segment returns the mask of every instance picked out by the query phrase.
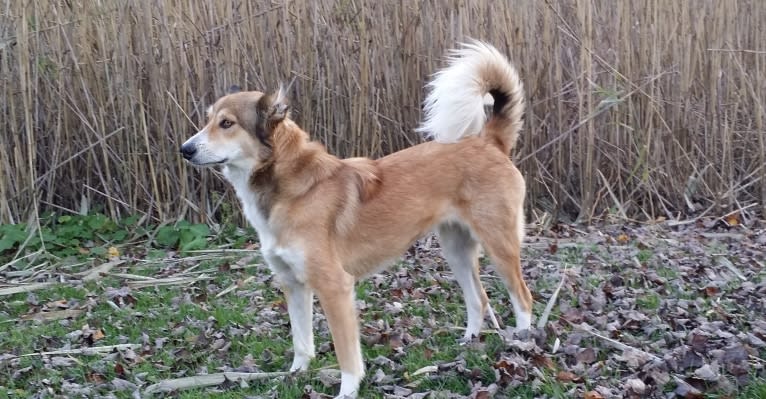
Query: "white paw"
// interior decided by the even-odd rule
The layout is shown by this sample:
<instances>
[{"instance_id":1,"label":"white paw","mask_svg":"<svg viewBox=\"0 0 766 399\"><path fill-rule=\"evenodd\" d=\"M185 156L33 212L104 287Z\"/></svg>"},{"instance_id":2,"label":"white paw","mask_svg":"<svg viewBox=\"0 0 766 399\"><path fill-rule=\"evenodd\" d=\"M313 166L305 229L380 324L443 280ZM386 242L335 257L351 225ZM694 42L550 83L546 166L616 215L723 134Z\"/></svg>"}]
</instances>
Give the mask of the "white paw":
<instances>
[{"instance_id":1,"label":"white paw","mask_svg":"<svg viewBox=\"0 0 766 399\"><path fill-rule=\"evenodd\" d=\"M311 361L311 357L304 355L296 354L290 369L291 372L300 371L304 371L308 370Z\"/></svg>"},{"instance_id":2,"label":"white paw","mask_svg":"<svg viewBox=\"0 0 766 399\"><path fill-rule=\"evenodd\" d=\"M516 320L516 328L519 330L526 330L531 328L531 314L526 312L519 312L515 314Z\"/></svg>"},{"instance_id":3,"label":"white paw","mask_svg":"<svg viewBox=\"0 0 766 399\"><path fill-rule=\"evenodd\" d=\"M357 376L350 373L345 372L341 372L341 386L339 395L334 398L337 399L356 399L358 394L358 389L363 375Z\"/></svg>"}]
</instances>

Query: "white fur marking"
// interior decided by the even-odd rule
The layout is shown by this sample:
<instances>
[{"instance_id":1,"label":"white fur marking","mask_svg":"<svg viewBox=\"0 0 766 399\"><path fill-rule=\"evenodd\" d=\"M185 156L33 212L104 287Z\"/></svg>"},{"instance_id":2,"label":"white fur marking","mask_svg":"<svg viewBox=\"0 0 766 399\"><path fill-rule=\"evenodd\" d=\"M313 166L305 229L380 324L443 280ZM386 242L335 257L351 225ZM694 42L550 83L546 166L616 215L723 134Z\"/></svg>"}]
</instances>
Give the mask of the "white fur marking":
<instances>
[{"instance_id":1,"label":"white fur marking","mask_svg":"<svg viewBox=\"0 0 766 399\"><path fill-rule=\"evenodd\" d=\"M227 166L223 168L223 174L233 186L242 205L243 211L247 220L257 231L261 247L264 251L269 250L276 244L276 240L267 220L257 207L258 199L250 186L250 176L252 172L252 166L248 168L238 168Z\"/></svg>"},{"instance_id":2,"label":"white fur marking","mask_svg":"<svg viewBox=\"0 0 766 399\"><path fill-rule=\"evenodd\" d=\"M313 295L310 289L304 284L295 282L291 283L285 283L285 291L291 326L291 331L293 339L294 355L294 359L290 369L291 371L302 370L307 370L311 360L315 355L314 343L312 326L313 304Z\"/></svg>"},{"instance_id":3,"label":"white fur marking","mask_svg":"<svg viewBox=\"0 0 766 399\"><path fill-rule=\"evenodd\" d=\"M347 372L341 372L341 386L339 394L335 399L350 398L352 399L357 398L358 390L362 376L355 375Z\"/></svg>"},{"instance_id":4,"label":"white fur marking","mask_svg":"<svg viewBox=\"0 0 766 399\"><path fill-rule=\"evenodd\" d=\"M427 86L430 90L424 102L425 117L420 127L416 129L427 137L443 143L457 142L463 137L480 134L487 118L484 108L487 93L496 87L489 87L493 82L486 81L488 68L503 75L502 81L510 83L510 87L521 87L519 76L506 57L491 45L477 41L462 44L461 48L452 50L447 57L448 66L437 72Z\"/></svg>"},{"instance_id":5,"label":"white fur marking","mask_svg":"<svg viewBox=\"0 0 766 399\"><path fill-rule=\"evenodd\" d=\"M531 328L531 313L524 310L519 299L511 292L510 297L513 307L516 320L516 329L523 330Z\"/></svg>"},{"instance_id":6,"label":"white fur marking","mask_svg":"<svg viewBox=\"0 0 766 399\"><path fill-rule=\"evenodd\" d=\"M467 314L467 327L462 341L469 341L474 337L478 337L482 328L484 315L482 308L482 291L481 282L475 278L475 263L478 256L478 244L472 238L468 228L455 223L443 224L439 227L439 235L443 254L463 292Z\"/></svg>"},{"instance_id":7,"label":"white fur marking","mask_svg":"<svg viewBox=\"0 0 766 399\"><path fill-rule=\"evenodd\" d=\"M313 303L313 293L305 284L306 280L305 271L305 260L302 250L295 247L277 247L275 235L268 221L257 206L258 199L255 192L251 188L249 180L252 167L241 168L225 166L222 173L233 186L241 202L244 213L248 221L257 231L263 255L270 268L280 282L284 285L291 325L291 332L293 337L294 357L290 371L306 370L315 354L312 325Z\"/></svg>"}]
</instances>

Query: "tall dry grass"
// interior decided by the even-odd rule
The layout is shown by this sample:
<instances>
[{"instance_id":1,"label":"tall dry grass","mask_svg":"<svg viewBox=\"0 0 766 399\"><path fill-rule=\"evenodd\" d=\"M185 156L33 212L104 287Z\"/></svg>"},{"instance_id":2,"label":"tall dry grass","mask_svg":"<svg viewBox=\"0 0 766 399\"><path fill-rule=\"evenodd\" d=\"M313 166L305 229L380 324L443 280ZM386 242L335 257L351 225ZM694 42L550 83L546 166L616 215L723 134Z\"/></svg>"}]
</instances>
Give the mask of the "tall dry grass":
<instances>
[{"instance_id":1,"label":"tall dry grass","mask_svg":"<svg viewBox=\"0 0 766 399\"><path fill-rule=\"evenodd\" d=\"M244 1L51 1L3 2L0 6L0 127L0 222L22 221L45 210L77 212L99 208L116 217L136 212L155 222L182 217L204 220L217 217L222 204L233 200L230 189L214 173L191 168L178 157L177 146L201 124L204 109L232 83L250 89L273 88L296 77L292 93L296 119L335 154L379 156L419 141L412 130L419 120L424 81L442 65L444 50L467 36L488 40L510 55L521 71L529 99L525 130L514 158L527 177L532 210L586 220L606 214L641 219L692 214L723 215L734 210L751 217L766 207L766 144L763 121L766 86L766 3L760 0L616 1L467 1L379 2L366 0L266 2Z\"/></svg>"}]
</instances>

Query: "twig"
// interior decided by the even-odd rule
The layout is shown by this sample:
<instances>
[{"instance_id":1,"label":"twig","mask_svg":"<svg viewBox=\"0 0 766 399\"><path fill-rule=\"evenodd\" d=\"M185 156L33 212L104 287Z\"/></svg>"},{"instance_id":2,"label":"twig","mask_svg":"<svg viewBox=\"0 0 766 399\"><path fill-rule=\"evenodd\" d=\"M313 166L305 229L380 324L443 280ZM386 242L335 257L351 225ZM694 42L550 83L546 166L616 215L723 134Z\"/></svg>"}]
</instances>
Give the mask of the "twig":
<instances>
[{"instance_id":1,"label":"twig","mask_svg":"<svg viewBox=\"0 0 766 399\"><path fill-rule=\"evenodd\" d=\"M17 258L1 266L0 267L0 272L1 272L11 266L24 259L36 256L42 253L42 249L37 251L33 252L24 256Z\"/></svg>"},{"instance_id":2,"label":"twig","mask_svg":"<svg viewBox=\"0 0 766 399\"><path fill-rule=\"evenodd\" d=\"M613 191L608 181L601 171L597 169L597 171L603 182L605 187L610 195L613 201L618 209L623 220L627 220L628 218L626 213L622 205L617 197Z\"/></svg>"},{"instance_id":3,"label":"twig","mask_svg":"<svg viewBox=\"0 0 766 399\"><path fill-rule=\"evenodd\" d=\"M722 49L708 48L707 51L714 52L736 52L754 54L766 54L766 51L762 51L745 49Z\"/></svg>"},{"instance_id":4,"label":"twig","mask_svg":"<svg viewBox=\"0 0 766 399\"><path fill-rule=\"evenodd\" d=\"M126 262L125 260L121 259L116 259L102 264L96 267L83 272L77 273L78 276L83 276L82 281L90 281L95 280L101 278L105 274L109 272L113 267L120 265Z\"/></svg>"},{"instance_id":5,"label":"twig","mask_svg":"<svg viewBox=\"0 0 766 399\"><path fill-rule=\"evenodd\" d=\"M54 282L40 282L42 283L37 283L21 285L12 287L0 288L0 296L4 296L9 295L20 293L25 293L49 287L58 283Z\"/></svg>"},{"instance_id":6,"label":"twig","mask_svg":"<svg viewBox=\"0 0 766 399\"><path fill-rule=\"evenodd\" d=\"M218 385L222 384L226 381L239 382L266 379L295 375L306 373L306 371L284 371L282 372L260 372L256 373L238 372L227 372L186 377L161 381L146 388L145 394L150 395L159 393ZM324 367L313 370L317 371L336 366Z\"/></svg>"},{"instance_id":7,"label":"twig","mask_svg":"<svg viewBox=\"0 0 766 399\"><path fill-rule=\"evenodd\" d=\"M87 355L110 352L116 349L118 350L125 349L132 349L141 347L141 344L118 344L114 345L73 349L62 350L46 352L42 352L30 353L17 356L17 358L41 356L58 355Z\"/></svg>"},{"instance_id":8,"label":"twig","mask_svg":"<svg viewBox=\"0 0 766 399\"><path fill-rule=\"evenodd\" d=\"M437 366L433 365L429 366L426 366L419 369L413 372L411 375L413 377L423 374L436 372L439 370Z\"/></svg>"},{"instance_id":9,"label":"twig","mask_svg":"<svg viewBox=\"0 0 766 399\"><path fill-rule=\"evenodd\" d=\"M584 323L578 324L573 323L568 320L564 319L574 328L588 333L594 336L604 340L610 343L618 349L625 351L630 350L645 354L652 359L656 361L661 361L662 359L657 356L647 352L623 343L605 336L599 333L592 327Z\"/></svg>"},{"instance_id":10,"label":"twig","mask_svg":"<svg viewBox=\"0 0 766 399\"><path fill-rule=\"evenodd\" d=\"M244 286L250 282L255 279L255 276L251 276L246 279L240 283L236 282L232 284L228 287L220 292L216 295L216 298L219 298L235 290L240 286Z\"/></svg>"},{"instance_id":11,"label":"twig","mask_svg":"<svg viewBox=\"0 0 766 399\"><path fill-rule=\"evenodd\" d=\"M191 253L210 254L238 253L260 253L261 251L257 249L244 249L224 248L219 249L195 250L190 250L185 252Z\"/></svg>"},{"instance_id":12,"label":"twig","mask_svg":"<svg viewBox=\"0 0 766 399\"><path fill-rule=\"evenodd\" d=\"M213 278L204 274L196 277L170 277L166 278L145 280L131 281L127 282L128 286L134 289L138 289L157 286L180 285L189 284L204 280L210 280Z\"/></svg>"},{"instance_id":13,"label":"twig","mask_svg":"<svg viewBox=\"0 0 766 399\"><path fill-rule=\"evenodd\" d=\"M583 126L590 120L598 116L606 111L623 102L637 92L641 91L646 86L655 81L667 73L663 72L651 78L651 79L635 89L629 92L615 101L598 108L586 116L573 126L559 135L536 149L532 152L521 159L516 164L520 164L556 143L566 138L571 133Z\"/></svg>"},{"instance_id":14,"label":"twig","mask_svg":"<svg viewBox=\"0 0 766 399\"><path fill-rule=\"evenodd\" d=\"M562 273L561 281L553 293L539 319L537 324L537 328L544 328L548 320L549 316L556 301L559 293L566 279L566 268Z\"/></svg>"},{"instance_id":15,"label":"twig","mask_svg":"<svg viewBox=\"0 0 766 399\"><path fill-rule=\"evenodd\" d=\"M64 319L70 318L74 318L84 313L86 309L64 309L58 310L22 315L21 320L29 320L48 321Z\"/></svg>"},{"instance_id":16,"label":"twig","mask_svg":"<svg viewBox=\"0 0 766 399\"><path fill-rule=\"evenodd\" d=\"M740 279L743 281L747 281L747 279L733 264L730 260L723 256L717 256L715 258L719 264L720 264L726 267Z\"/></svg>"}]
</instances>

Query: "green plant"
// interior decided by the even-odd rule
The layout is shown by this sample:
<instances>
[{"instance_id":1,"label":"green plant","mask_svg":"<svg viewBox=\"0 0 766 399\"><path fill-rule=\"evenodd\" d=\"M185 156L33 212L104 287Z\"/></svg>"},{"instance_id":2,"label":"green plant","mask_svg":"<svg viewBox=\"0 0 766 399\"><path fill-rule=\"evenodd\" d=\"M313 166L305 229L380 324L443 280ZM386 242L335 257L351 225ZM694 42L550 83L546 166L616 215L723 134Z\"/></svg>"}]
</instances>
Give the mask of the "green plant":
<instances>
[{"instance_id":1,"label":"green plant","mask_svg":"<svg viewBox=\"0 0 766 399\"><path fill-rule=\"evenodd\" d=\"M48 252L59 257L95 255L101 256L106 254L108 246L123 242L136 235L141 236L146 234L146 230L137 225L138 217L132 216L116 221L100 213L85 215L57 215L53 213L48 213L40 217L40 227L37 231L34 226L25 223L0 225L0 259L5 255L11 255L18 250L37 251L44 248Z\"/></svg>"},{"instance_id":2,"label":"green plant","mask_svg":"<svg viewBox=\"0 0 766 399\"><path fill-rule=\"evenodd\" d=\"M173 225L167 225L158 227L155 238L155 242L164 247L177 249L185 251L201 249L207 246L207 239L211 232L208 226L204 224L192 224L187 221L180 221Z\"/></svg>"}]
</instances>

